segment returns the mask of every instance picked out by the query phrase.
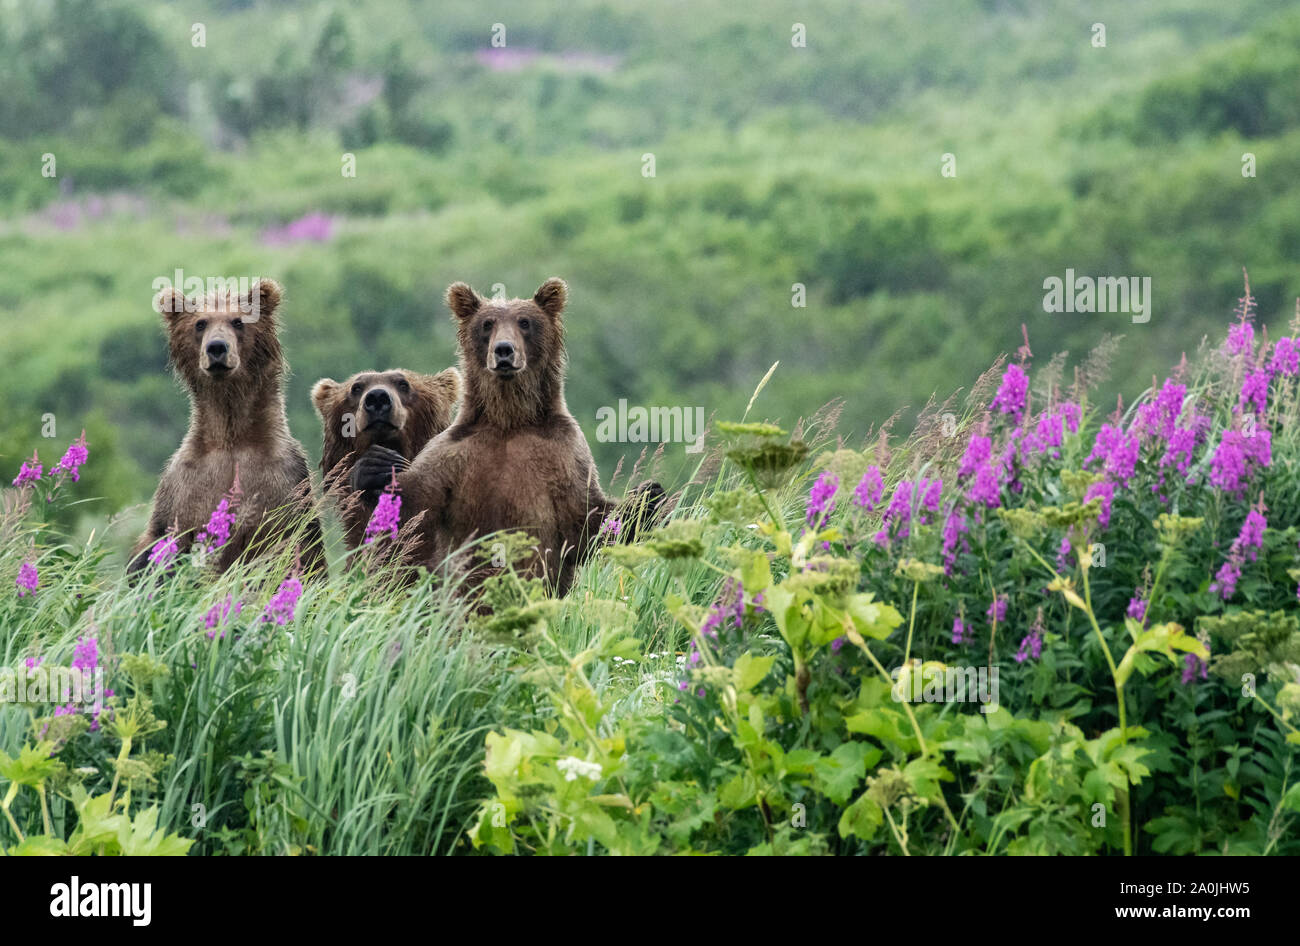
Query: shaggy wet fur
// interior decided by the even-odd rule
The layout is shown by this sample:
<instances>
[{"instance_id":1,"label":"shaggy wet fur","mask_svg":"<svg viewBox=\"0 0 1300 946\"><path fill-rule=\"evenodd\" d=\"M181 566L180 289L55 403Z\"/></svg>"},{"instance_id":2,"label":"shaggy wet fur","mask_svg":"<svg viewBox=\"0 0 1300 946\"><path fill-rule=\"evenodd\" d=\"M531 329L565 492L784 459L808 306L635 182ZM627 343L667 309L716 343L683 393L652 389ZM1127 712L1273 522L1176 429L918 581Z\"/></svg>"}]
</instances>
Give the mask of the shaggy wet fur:
<instances>
[{"instance_id":1,"label":"shaggy wet fur","mask_svg":"<svg viewBox=\"0 0 1300 946\"><path fill-rule=\"evenodd\" d=\"M536 542L527 573L544 577L558 595L566 591L606 517L620 507L603 493L588 443L564 402L565 353L562 314L568 294L564 281L552 277L530 299L486 300L462 282L449 287L447 301L458 327L460 367L465 387L456 422L433 440L410 462L380 447L372 447L353 467L354 488L382 488L397 468L404 523L421 513L411 562L468 573L469 561L452 555L467 542L499 530L527 531ZM646 485L642 505L657 506L663 491L655 484ZM488 570L481 567L472 577L479 581Z\"/></svg>"},{"instance_id":2,"label":"shaggy wet fur","mask_svg":"<svg viewBox=\"0 0 1300 946\"><path fill-rule=\"evenodd\" d=\"M278 337L278 310L282 294L278 283L261 279L245 297L216 292L204 298L187 299L176 289L163 290L154 301L167 329L171 366L188 391L191 407L189 431L164 471L154 496L148 527L136 544L128 570L133 573L147 564L152 545L169 532L175 536L180 550L187 551L237 477L241 492L237 519L227 543L212 558L216 569L223 571L241 556L269 551L284 532L302 526L302 546L297 550L303 569L309 573L325 567L319 520L311 512L310 476L303 448L288 432L282 388L286 367Z\"/></svg>"},{"instance_id":3,"label":"shaggy wet fur","mask_svg":"<svg viewBox=\"0 0 1300 946\"><path fill-rule=\"evenodd\" d=\"M323 425L322 469L327 493L337 501L349 549L360 546L377 497L377 491L358 492L352 489L349 481L354 461L373 445L389 448L408 460L413 459L432 438L450 426L460 393L461 375L454 367L430 376L400 369L359 373L341 383L325 377L312 388L312 399Z\"/></svg>"}]
</instances>

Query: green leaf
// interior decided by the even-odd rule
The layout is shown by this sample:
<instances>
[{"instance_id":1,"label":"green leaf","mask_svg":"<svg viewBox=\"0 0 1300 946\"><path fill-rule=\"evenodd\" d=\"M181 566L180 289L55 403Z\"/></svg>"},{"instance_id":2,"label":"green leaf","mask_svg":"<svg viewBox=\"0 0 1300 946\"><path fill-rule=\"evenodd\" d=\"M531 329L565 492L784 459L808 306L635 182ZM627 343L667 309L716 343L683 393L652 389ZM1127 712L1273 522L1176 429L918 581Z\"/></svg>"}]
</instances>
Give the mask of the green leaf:
<instances>
[{"instance_id":1,"label":"green leaf","mask_svg":"<svg viewBox=\"0 0 1300 946\"><path fill-rule=\"evenodd\" d=\"M864 792L858 799L843 812L838 825L838 832L843 839L852 835L864 840L870 840L883 823L883 813L877 803Z\"/></svg>"},{"instance_id":2,"label":"green leaf","mask_svg":"<svg viewBox=\"0 0 1300 946\"><path fill-rule=\"evenodd\" d=\"M933 801L937 800L940 795L939 781L954 781L954 776L938 762L932 759L919 758L911 761L903 769L904 776L918 797Z\"/></svg>"},{"instance_id":3,"label":"green leaf","mask_svg":"<svg viewBox=\"0 0 1300 946\"><path fill-rule=\"evenodd\" d=\"M726 807L732 810L739 810L755 805L757 797L757 789L753 775L746 771L735 776L720 788L718 794L719 801Z\"/></svg>"},{"instance_id":4,"label":"green leaf","mask_svg":"<svg viewBox=\"0 0 1300 946\"><path fill-rule=\"evenodd\" d=\"M754 657L751 653L747 652L737 659L733 668L736 689L741 692L748 692L766 677L775 661L775 656L763 657Z\"/></svg>"},{"instance_id":5,"label":"green leaf","mask_svg":"<svg viewBox=\"0 0 1300 946\"><path fill-rule=\"evenodd\" d=\"M803 595L797 596L781 584L769 589L766 600L780 633L795 654L802 654L804 644L808 636L810 624L807 618L802 614Z\"/></svg>"},{"instance_id":6,"label":"green leaf","mask_svg":"<svg viewBox=\"0 0 1300 946\"><path fill-rule=\"evenodd\" d=\"M816 787L837 805L844 805L865 774L866 770L880 760L883 751L862 742L846 742L837 747L829 756L819 759L814 766Z\"/></svg>"},{"instance_id":7,"label":"green leaf","mask_svg":"<svg viewBox=\"0 0 1300 946\"><path fill-rule=\"evenodd\" d=\"M887 638L903 621L902 615L891 605L875 602L870 592L851 594L846 601L846 609L853 622L855 630L865 638L880 640Z\"/></svg>"},{"instance_id":8,"label":"green leaf","mask_svg":"<svg viewBox=\"0 0 1300 946\"><path fill-rule=\"evenodd\" d=\"M7 853L11 856L58 856L70 854L67 843L59 838L42 835L37 836L29 836L21 843L8 849Z\"/></svg>"},{"instance_id":9,"label":"green leaf","mask_svg":"<svg viewBox=\"0 0 1300 946\"><path fill-rule=\"evenodd\" d=\"M740 569L741 582L747 594L751 596L766 591L772 583L772 576L767 554L761 551L752 551L741 564Z\"/></svg>"}]
</instances>

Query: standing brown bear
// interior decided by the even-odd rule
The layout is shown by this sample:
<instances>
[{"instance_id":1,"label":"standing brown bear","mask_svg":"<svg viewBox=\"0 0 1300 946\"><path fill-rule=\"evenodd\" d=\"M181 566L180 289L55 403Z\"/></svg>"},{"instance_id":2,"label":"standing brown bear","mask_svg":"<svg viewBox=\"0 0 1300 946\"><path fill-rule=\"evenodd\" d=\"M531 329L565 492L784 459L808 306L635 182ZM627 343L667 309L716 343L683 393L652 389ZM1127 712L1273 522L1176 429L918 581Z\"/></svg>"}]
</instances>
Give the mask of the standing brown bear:
<instances>
[{"instance_id":1,"label":"standing brown bear","mask_svg":"<svg viewBox=\"0 0 1300 946\"><path fill-rule=\"evenodd\" d=\"M189 431L165 469L155 494L148 526L136 545L128 571L133 573L147 565L154 545L165 536L174 537L178 551L187 551L197 539L211 550L211 562L222 572L243 555L269 551L286 531L300 527L298 557L308 573L325 567L319 520L310 511L310 480L305 454L288 430L282 388L286 367L277 333L282 288L272 280L260 279L244 295L222 289L190 300L174 287L160 292L153 303L166 325L171 366L188 389L191 408ZM225 498L228 502L220 518L212 516Z\"/></svg>"},{"instance_id":2,"label":"standing brown bear","mask_svg":"<svg viewBox=\"0 0 1300 946\"><path fill-rule=\"evenodd\" d=\"M466 385L455 424L432 440L412 462L384 447L371 447L354 465L351 482L356 489L382 489L396 467L403 523L422 512L414 550L415 564L460 566L447 558L470 540L504 529L530 532L536 542L528 573L545 578L555 593L563 595L606 518L620 510L603 492L587 441L564 401L566 359L562 315L568 291L565 282L551 277L529 299L485 300L466 284L457 282L448 288L447 301L458 326L460 367ZM653 513L664 493L657 484L645 484L633 504L641 516Z\"/></svg>"},{"instance_id":3,"label":"standing brown bear","mask_svg":"<svg viewBox=\"0 0 1300 946\"><path fill-rule=\"evenodd\" d=\"M376 492L362 493L350 489L351 463L373 445L389 448L408 460L413 459L432 438L450 425L460 393L461 375L454 367L430 376L400 369L356 374L342 383L324 377L312 389L312 399L323 425L322 469L327 493L338 497L348 548L360 546L377 496Z\"/></svg>"}]
</instances>

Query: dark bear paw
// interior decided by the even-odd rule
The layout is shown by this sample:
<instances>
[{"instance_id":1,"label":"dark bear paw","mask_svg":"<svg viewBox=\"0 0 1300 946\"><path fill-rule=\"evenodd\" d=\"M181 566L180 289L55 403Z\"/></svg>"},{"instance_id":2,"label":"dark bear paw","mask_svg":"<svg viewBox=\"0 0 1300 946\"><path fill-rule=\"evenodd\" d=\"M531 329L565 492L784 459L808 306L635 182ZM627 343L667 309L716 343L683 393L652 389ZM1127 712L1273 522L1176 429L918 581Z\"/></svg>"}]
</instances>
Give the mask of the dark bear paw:
<instances>
[{"instance_id":1,"label":"dark bear paw","mask_svg":"<svg viewBox=\"0 0 1300 946\"><path fill-rule=\"evenodd\" d=\"M376 445L369 448L354 464L349 480L352 488L359 491L381 491L391 484L394 471L401 473L410 467L409 461L400 453L388 448Z\"/></svg>"}]
</instances>

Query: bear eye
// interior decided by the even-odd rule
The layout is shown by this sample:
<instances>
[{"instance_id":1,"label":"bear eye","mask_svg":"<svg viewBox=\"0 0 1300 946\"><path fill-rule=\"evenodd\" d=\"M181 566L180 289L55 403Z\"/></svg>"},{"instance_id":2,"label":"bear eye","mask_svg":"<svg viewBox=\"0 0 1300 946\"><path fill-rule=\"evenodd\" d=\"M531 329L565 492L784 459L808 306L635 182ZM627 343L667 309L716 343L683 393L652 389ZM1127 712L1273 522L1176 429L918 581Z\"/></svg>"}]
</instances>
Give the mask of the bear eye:
<instances>
[{"instance_id":1,"label":"bear eye","mask_svg":"<svg viewBox=\"0 0 1300 946\"><path fill-rule=\"evenodd\" d=\"M521 330L526 331L530 328L530 321L526 318L524 318L519 320L519 326Z\"/></svg>"},{"instance_id":2,"label":"bear eye","mask_svg":"<svg viewBox=\"0 0 1300 946\"><path fill-rule=\"evenodd\" d=\"M351 396L355 397L360 395L362 390L362 384L358 382L354 384L351 388Z\"/></svg>"},{"instance_id":3,"label":"bear eye","mask_svg":"<svg viewBox=\"0 0 1300 946\"><path fill-rule=\"evenodd\" d=\"M486 333L490 332L494 325L494 320L489 318L484 320L482 324L482 330Z\"/></svg>"},{"instance_id":4,"label":"bear eye","mask_svg":"<svg viewBox=\"0 0 1300 946\"><path fill-rule=\"evenodd\" d=\"M234 328L238 329L242 329L244 324L241 318L235 318L231 323Z\"/></svg>"},{"instance_id":5,"label":"bear eye","mask_svg":"<svg viewBox=\"0 0 1300 946\"><path fill-rule=\"evenodd\" d=\"M403 379L399 381L399 388L402 393L409 393L411 389L410 383Z\"/></svg>"},{"instance_id":6,"label":"bear eye","mask_svg":"<svg viewBox=\"0 0 1300 946\"><path fill-rule=\"evenodd\" d=\"M198 320L195 324L195 331L202 333L206 328L207 324L206 320Z\"/></svg>"}]
</instances>

